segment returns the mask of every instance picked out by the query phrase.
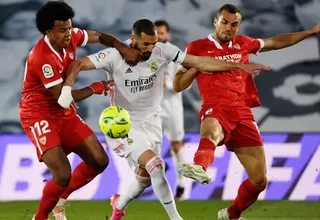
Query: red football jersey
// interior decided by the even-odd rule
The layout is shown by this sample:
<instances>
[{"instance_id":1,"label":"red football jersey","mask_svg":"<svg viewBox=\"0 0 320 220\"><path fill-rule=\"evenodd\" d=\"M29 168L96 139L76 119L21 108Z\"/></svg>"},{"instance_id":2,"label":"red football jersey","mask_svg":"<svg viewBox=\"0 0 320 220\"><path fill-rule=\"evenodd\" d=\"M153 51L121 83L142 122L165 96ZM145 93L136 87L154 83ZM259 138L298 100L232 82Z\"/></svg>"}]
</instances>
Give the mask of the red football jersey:
<instances>
[{"instance_id":1,"label":"red football jersey","mask_svg":"<svg viewBox=\"0 0 320 220\"><path fill-rule=\"evenodd\" d=\"M40 39L28 55L26 63L23 88L22 89L22 96L19 107L20 117L23 118L46 118L50 119L57 118L66 118L71 117L75 114L75 110L72 108L68 110L61 107L48 89L63 82L64 76L66 72L68 65L75 60L76 54L76 47L81 46L85 46L88 40L88 35L86 31L77 28L73 28L71 36L71 41L69 46L63 50L60 54L54 50L46 35Z\"/></svg>"},{"instance_id":2,"label":"red football jersey","mask_svg":"<svg viewBox=\"0 0 320 220\"><path fill-rule=\"evenodd\" d=\"M248 105L252 107L261 105L258 97L257 90L251 75L241 70L232 70L232 71L213 73L215 74L199 74L197 77L197 82L200 93L204 103L202 104L207 104L223 106L239 106ZM235 62L247 64L249 63L249 54L256 54L264 45L264 41L260 39L255 39L245 36L235 36L229 43L221 44L212 37L210 34L208 37L191 42L187 47L187 53L198 56L209 56L217 59L231 62ZM188 69L181 66L181 71L185 71Z\"/></svg>"}]
</instances>

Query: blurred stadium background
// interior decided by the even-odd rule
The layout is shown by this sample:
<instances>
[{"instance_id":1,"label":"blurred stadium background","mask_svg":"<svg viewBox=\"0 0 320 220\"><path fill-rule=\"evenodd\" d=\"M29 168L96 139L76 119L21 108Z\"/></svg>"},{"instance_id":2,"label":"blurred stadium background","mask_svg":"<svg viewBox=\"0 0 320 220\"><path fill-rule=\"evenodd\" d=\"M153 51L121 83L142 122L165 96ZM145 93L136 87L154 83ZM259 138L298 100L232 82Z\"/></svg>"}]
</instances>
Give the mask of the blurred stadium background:
<instances>
[{"instance_id":1,"label":"blurred stadium background","mask_svg":"<svg viewBox=\"0 0 320 220\"><path fill-rule=\"evenodd\" d=\"M273 70L268 73L262 74L255 79L263 105L253 110L265 143L269 170L268 176L271 181L266 192L261 195L259 199L272 200L320 200L320 44L320 36L314 36L293 47L279 51L270 52L251 57L252 62L262 63L272 66ZM320 0L227 0L95 0L90 2L86 0L66 0L76 11L74 27L99 30L111 33L123 40L127 39L134 21L141 18L155 19L166 19L172 27L172 42L183 50L187 43L195 39L205 37L212 32L212 19L219 8L226 3L236 4L243 10L243 20L240 34L263 38L286 32L300 31L310 28L320 21ZM38 200L41 196L42 188L50 174L43 164L38 163L33 147L25 136L19 122L18 105L20 98L26 56L40 36L36 29L34 21L36 11L47 0L0 0L0 86L1 90L0 123L0 200L6 201L27 200ZM246 177L235 156L219 148L216 161L209 169L214 181L206 187L188 180L186 198L198 200L218 199L229 200L235 197L239 183ZM112 194L123 189L128 180L132 175L124 160L117 158L107 149L112 160L106 172L97 178L92 183L70 196L75 200L101 200L109 198ZM183 93L186 136L185 147L187 157L190 161L197 146L199 126L198 115L201 103L195 83L191 89ZM94 96L79 104L79 113L95 131L99 132L97 120L102 109L109 104L109 98ZM77 81L77 87L83 87L94 81L105 79L105 73L98 71L82 72ZM163 156L168 165L167 176L173 187L175 180L169 150L168 141L164 137ZM7 206L0 202L0 219L30 219L27 214L10 218ZM78 57L93 53L102 48L99 44L78 49ZM315 213L311 216L291 217L282 219L320 219L320 211L312 209ZM143 200L156 199L151 189L142 196ZM79 161L78 157L70 155L70 160L74 167ZM211 219L213 218L187 217L186 219ZM279 219L275 217L257 218L250 219ZM298 216L290 211L287 216ZM8 215L1 216L6 209ZM76 217L71 219L88 219ZM296 209L292 205L288 209ZM99 136L102 142L104 137ZM34 204L30 207L35 208Z\"/></svg>"}]
</instances>

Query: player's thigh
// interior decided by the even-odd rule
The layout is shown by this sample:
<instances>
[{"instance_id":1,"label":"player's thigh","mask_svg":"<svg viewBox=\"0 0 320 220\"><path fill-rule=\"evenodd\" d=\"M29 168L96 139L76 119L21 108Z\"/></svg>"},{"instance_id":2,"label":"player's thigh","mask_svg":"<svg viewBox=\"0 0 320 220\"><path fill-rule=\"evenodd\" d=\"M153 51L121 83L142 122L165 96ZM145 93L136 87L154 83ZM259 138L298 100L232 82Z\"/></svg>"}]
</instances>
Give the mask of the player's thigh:
<instances>
[{"instance_id":1,"label":"player's thigh","mask_svg":"<svg viewBox=\"0 0 320 220\"><path fill-rule=\"evenodd\" d=\"M57 146L49 149L43 154L42 159L43 161L47 166L51 172L54 180L58 185L62 186L67 187L71 178L71 166L66 154L61 146Z\"/></svg>"},{"instance_id":2,"label":"player's thigh","mask_svg":"<svg viewBox=\"0 0 320 220\"><path fill-rule=\"evenodd\" d=\"M59 132L60 134L60 125L61 121L57 120L56 121L52 120L38 119L21 119L21 124L26 134L31 141L35 147L39 161L42 161L42 157L45 152L50 149L59 146L61 146L61 142Z\"/></svg>"},{"instance_id":3,"label":"player's thigh","mask_svg":"<svg viewBox=\"0 0 320 220\"><path fill-rule=\"evenodd\" d=\"M220 145L225 138L228 138L228 134L229 134L231 130L229 124L226 114L223 110L219 109L207 108L203 108L200 112L200 123L201 121L200 130L200 134L201 138L207 138L211 140L216 146Z\"/></svg>"},{"instance_id":4,"label":"player's thigh","mask_svg":"<svg viewBox=\"0 0 320 220\"><path fill-rule=\"evenodd\" d=\"M244 124L240 123L231 134L231 138L226 144L228 150L234 151L238 158L241 163L244 167L247 172L250 182L258 186L264 186L267 184L266 173L266 167L265 154L261 137L257 128L254 123L246 123Z\"/></svg>"},{"instance_id":5,"label":"player's thigh","mask_svg":"<svg viewBox=\"0 0 320 220\"><path fill-rule=\"evenodd\" d=\"M76 116L66 122L63 128L62 135L62 142L67 148L68 152L73 152L80 156L88 165L97 170L103 171L108 165L109 159L103 147L92 130L79 116Z\"/></svg>"},{"instance_id":6,"label":"player's thigh","mask_svg":"<svg viewBox=\"0 0 320 220\"><path fill-rule=\"evenodd\" d=\"M263 146L252 146L250 147L246 147L236 148L235 147L234 152L245 169L248 175L248 177L251 183L257 186L265 187L267 184L266 169L266 165L265 154Z\"/></svg>"}]
</instances>

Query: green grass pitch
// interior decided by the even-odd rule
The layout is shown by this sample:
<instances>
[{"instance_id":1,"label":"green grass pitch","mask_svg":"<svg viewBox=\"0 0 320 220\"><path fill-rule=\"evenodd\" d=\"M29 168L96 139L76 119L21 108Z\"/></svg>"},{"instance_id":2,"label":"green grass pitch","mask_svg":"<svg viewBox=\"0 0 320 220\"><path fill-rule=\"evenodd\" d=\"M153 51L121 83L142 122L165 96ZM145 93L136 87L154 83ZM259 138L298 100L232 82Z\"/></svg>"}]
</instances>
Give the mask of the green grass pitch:
<instances>
[{"instance_id":1,"label":"green grass pitch","mask_svg":"<svg viewBox=\"0 0 320 220\"><path fill-rule=\"evenodd\" d=\"M287 220L320 220L320 201L310 202L276 201L259 201L246 211L243 216L250 220L274 220L278 219ZM178 209L184 220L212 220L217 219L217 211L222 208L227 207L230 202L215 200L210 200L206 201L178 201L177 204ZM67 210L67 214L68 220L106 220L107 214L110 218L111 208L108 201L70 201ZM133 201L129 206L124 220L167 220L168 218L164 210L158 201ZM0 202L0 220L31 220L32 217L37 207L39 201L29 201L27 202Z\"/></svg>"}]
</instances>

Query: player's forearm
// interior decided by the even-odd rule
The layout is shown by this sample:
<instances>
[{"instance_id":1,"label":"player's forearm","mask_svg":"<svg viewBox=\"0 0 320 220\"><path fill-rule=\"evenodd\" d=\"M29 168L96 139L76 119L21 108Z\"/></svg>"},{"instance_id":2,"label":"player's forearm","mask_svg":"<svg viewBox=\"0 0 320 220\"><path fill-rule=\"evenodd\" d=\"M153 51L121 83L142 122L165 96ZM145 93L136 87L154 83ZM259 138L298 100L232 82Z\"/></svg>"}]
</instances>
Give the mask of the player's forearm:
<instances>
[{"instance_id":1,"label":"player's forearm","mask_svg":"<svg viewBox=\"0 0 320 220\"><path fill-rule=\"evenodd\" d=\"M178 70L175 76L173 83L173 90L178 93L188 88L189 88L193 81L197 76L198 72L198 70L194 68L191 68L191 69L184 73L182 71Z\"/></svg>"},{"instance_id":2,"label":"player's forearm","mask_svg":"<svg viewBox=\"0 0 320 220\"><path fill-rule=\"evenodd\" d=\"M277 35L274 37L272 37L272 49L275 50L285 48L294 45L307 38L315 34L315 33L312 28L308 30L299 32L282 34Z\"/></svg>"},{"instance_id":3,"label":"player's forearm","mask_svg":"<svg viewBox=\"0 0 320 220\"><path fill-rule=\"evenodd\" d=\"M68 86L72 87L76 78L81 70L82 70L83 66L83 64L81 60L78 60L69 65L69 66L67 70L66 77L64 81L64 86Z\"/></svg>"},{"instance_id":4,"label":"player's forearm","mask_svg":"<svg viewBox=\"0 0 320 220\"><path fill-rule=\"evenodd\" d=\"M218 60L211 57L198 57L198 61L196 65L197 66L193 66L201 72L216 72L227 71L237 69L241 69L241 64L237 63L230 62Z\"/></svg>"},{"instance_id":5,"label":"player's forearm","mask_svg":"<svg viewBox=\"0 0 320 220\"><path fill-rule=\"evenodd\" d=\"M72 96L74 101L77 102L81 101L85 99L86 99L94 94L94 91L89 87L85 87L85 88L77 90L72 90Z\"/></svg>"},{"instance_id":6,"label":"player's forearm","mask_svg":"<svg viewBox=\"0 0 320 220\"><path fill-rule=\"evenodd\" d=\"M122 46L121 44L123 44L118 38L113 35L101 32L99 32L99 39L100 43L107 47L113 47L117 49L119 48L117 48L119 45Z\"/></svg>"}]
</instances>

